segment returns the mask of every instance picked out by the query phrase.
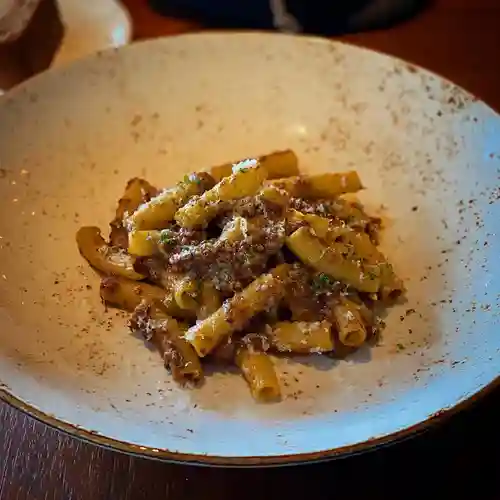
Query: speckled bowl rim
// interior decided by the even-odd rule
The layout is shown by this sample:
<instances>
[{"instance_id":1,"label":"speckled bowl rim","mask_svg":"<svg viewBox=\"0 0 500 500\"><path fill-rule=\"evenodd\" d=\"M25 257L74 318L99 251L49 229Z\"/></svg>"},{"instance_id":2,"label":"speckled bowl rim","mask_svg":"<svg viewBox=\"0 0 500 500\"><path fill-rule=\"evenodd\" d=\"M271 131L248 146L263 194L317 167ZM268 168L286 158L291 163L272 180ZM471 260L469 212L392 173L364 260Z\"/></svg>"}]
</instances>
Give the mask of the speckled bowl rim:
<instances>
[{"instance_id":1,"label":"speckled bowl rim","mask_svg":"<svg viewBox=\"0 0 500 500\"><path fill-rule=\"evenodd\" d=\"M188 454L142 446L107 437L64 421L42 411L14 396L4 387L0 386L0 399L26 415L46 425L67 435L112 451L122 452L135 457L154 459L158 461L190 465L222 467L263 467L297 465L348 457L400 442L429 430L437 425L445 422L454 415L468 408L480 399L500 387L500 376L497 376L477 392L467 398L448 408L443 408L417 424L387 435L346 446L315 452L268 456L241 456L231 457L197 454ZM479 101L477 97L440 74L404 60L393 55L352 43L309 35L294 35L254 30L211 30L206 32L187 33L135 42L133 44L154 44L169 38L208 37L214 35L232 37L242 34L259 36L263 34L267 36L302 38L314 43L348 45L361 50L381 55L412 66L416 69L432 74L456 87L458 87L472 98ZM125 46L108 48L79 60L91 59L104 52L127 50ZM11 97L22 90L27 83L44 76L40 74L27 80L10 92ZM49 71L60 71L56 68Z\"/></svg>"},{"instance_id":2,"label":"speckled bowl rim","mask_svg":"<svg viewBox=\"0 0 500 500\"><path fill-rule=\"evenodd\" d=\"M116 452L121 452L134 457L151 459L163 462L191 465L215 467L251 468L286 466L315 463L347 457L371 451L407 440L417 436L433 428L439 424L443 424L456 414L470 407L500 386L500 377L498 377L473 395L450 408L440 410L419 423L398 432L352 445L311 453L305 453L270 456L229 457L179 453L167 450L141 446L107 437L60 420L31 406L4 390L0 388L0 399L8 404L13 408L38 421L73 438Z\"/></svg>"}]
</instances>

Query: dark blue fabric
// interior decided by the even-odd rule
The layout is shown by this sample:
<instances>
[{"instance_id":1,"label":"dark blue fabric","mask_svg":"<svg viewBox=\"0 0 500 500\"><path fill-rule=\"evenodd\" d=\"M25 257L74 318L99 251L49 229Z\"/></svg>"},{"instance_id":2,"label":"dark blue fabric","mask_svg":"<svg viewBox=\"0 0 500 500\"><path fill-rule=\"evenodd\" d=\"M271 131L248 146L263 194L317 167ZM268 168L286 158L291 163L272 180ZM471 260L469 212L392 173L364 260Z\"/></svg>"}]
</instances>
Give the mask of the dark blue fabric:
<instances>
[{"instance_id":1,"label":"dark blue fabric","mask_svg":"<svg viewBox=\"0 0 500 500\"><path fill-rule=\"evenodd\" d=\"M287 9L299 22L304 32L317 34L330 35L376 28L387 26L412 14L425 5L428 0L286 0ZM163 14L194 18L216 27L262 29L273 29L272 15L269 4L269 0L149 0L150 5L158 12Z\"/></svg>"},{"instance_id":2,"label":"dark blue fabric","mask_svg":"<svg viewBox=\"0 0 500 500\"><path fill-rule=\"evenodd\" d=\"M272 14L267 0L150 0L150 4L156 11L166 15L178 15L184 17L196 18L215 26L258 29L270 29L273 27L272 18Z\"/></svg>"}]
</instances>

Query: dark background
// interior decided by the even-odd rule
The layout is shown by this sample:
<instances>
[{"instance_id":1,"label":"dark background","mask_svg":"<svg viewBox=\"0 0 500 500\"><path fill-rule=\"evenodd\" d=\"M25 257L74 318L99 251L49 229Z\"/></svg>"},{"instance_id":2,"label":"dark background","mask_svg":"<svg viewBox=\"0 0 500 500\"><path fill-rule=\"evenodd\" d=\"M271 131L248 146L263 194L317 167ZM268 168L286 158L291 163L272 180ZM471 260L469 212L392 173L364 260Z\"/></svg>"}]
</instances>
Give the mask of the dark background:
<instances>
[{"instance_id":1,"label":"dark background","mask_svg":"<svg viewBox=\"0 0 500 500\"><path fill-rule=\"evenodd\" d=\"M231 500L304 499L309 496L319 500L346 497L365 499L392 498L450 498L457 496L483 500L500 498L499 474L500 462L498 424L500 420L500 390L496 390L471 408L420 436L370 453L333 461L309 465L262 469L223 469L167 464L136 458L102 449L66 436L19 414L5 405L0 406L0 423L4 429L0 436L0 455L4 461L0 477L0 499L18 499L70 500L77 499L110 500L170 499L175 500Z\"/></svg>"},{"instance_id":2,"label":"dark background","mask_svg":"<svg viewBox=\"0 0 500 500\"><path fill-rule=\"evenodd\" d=\"M367 454L326 463L295 467L248 470L200 468L159 463L107 451L63 435L0 403L0 499L62 499L123 500L158 499L188 500L302 499L307 495L326 500L348 495L354 498L451 498L456 495L481 499L500 498L500 430L500 389L496 389L476 404L442 424L411 440ZM388 30L345 36L345 40L396 55L438 72L483 98L496 109L500 109L500 0L435 0L434 5L413 19ZM147 0L124 0L134 18L136 39L203 29L197 22L157 16L147 6Z\"/></svg>"}]
</instances>

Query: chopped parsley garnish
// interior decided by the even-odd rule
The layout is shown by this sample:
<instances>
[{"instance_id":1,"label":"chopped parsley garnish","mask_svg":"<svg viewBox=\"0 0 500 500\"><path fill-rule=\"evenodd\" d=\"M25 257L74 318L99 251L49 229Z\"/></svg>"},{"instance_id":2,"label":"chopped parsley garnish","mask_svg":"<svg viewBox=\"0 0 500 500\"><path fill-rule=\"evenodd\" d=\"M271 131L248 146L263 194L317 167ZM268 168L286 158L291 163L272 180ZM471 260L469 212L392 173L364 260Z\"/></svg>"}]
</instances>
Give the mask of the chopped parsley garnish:
<instances>
[{"instance_id":1,"label":"chopped parsley garnish","mask_svg":"<svg viewBox=\"0 0 500 500\"><path fill-rule=\"evenodd\" d=\"M175 242L175 239L173 234L171 230L167 229L165 229L160 232L160 237L159 239L161 244L171 244Z\"/></svg>"},{"instance_id":2,"label":"chopped parsley garnish","mask_svg":"<svg viewBox=\"0 0 500 500\"><path fill-rule=\"evenodd\" d=\"M242 167L237 170L240 172L246 173L249 169L246 167Z\"/></svg>"},{"instance_id":3,"label":"chopped parsley garnish","mask_svg":"<svg viewBox=\"0 0 500 500\"><path fill-rule=\"evenodd\" d=\"M326 284L331 284L331 280L330 279L326 274L322 273L323 274L320 274L319 278L321 281L322 282Z\"/></svg>"},{"instance_id":4,"label":"chopped parsley garnish","mask_svg":"<svg viewBox=\"0 0 500 500\"><path fill-rule=\"evenodd\" d=\"M188 175L186 174L184 177L183 182L187 184L192 183L198 184L198 186L201 182L201 179L194 173Z\"/></svg>"},{"instance_id":5,"label":"chopped parsley garnish","mask_svg":"<svg viewBox=\"0 0 500 500\"><path fill-rule=\"evenodd\" d=\"M333 286L335 284L334 283L326 274L322 273L315 277L312 284L313 288L317 290L320 289Z\"/></svg>"}]
</instances>

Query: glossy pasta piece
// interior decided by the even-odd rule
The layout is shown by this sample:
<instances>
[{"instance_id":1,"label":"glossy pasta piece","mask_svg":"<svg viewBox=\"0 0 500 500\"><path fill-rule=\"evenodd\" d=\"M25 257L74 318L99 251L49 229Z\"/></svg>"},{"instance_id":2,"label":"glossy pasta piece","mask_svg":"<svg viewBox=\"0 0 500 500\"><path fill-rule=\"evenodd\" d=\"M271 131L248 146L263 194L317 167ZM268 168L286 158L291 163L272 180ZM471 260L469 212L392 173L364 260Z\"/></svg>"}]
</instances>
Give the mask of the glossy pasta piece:
<instances>
[{"instance_id":1,"label":"glossy pasta piece","mask_svg":"<svg viewBox=\"0 0 500 500\"><path fill-rule=\"evenodd\" d=\"M343 220L349 227L363 230L372 222L372 218L366 214L358 202L341 198L337 198L334 202L332 209L332 214L336 217Z\"/></svg>"},{"instance_id":2,"label":"glossy pasta piece","mask_svg":"<svg viewBox=\"0 0 500 500\"><path fill-rule=\"evenodd\" d=\"M327 246L314 236L307 227L302 227L287 238L286 243L289 249L305 264L325 274L334 280L342 281L361 291L371 293L376 293L380 287L380 278L375 269L368 272L363 269L360 262L349 257L345 257L339 249L334 245Z\"/></svg>"},{"instance_id":3,"label":"glossy pasta piece","mask_svg":"<svg viewBox=\"0 0 500 500\"><path fill-rule=\"evenodd\" d=\"M280 352L288 352L300 354L329 352L334 349L334 342L331 333L331 324L327 321L308 322L300 321L283 321L272 325L268 325L266 331L273 347Z\"/></svg>"},{"instance_id":4,"label":"glossy pasta piece","mask_svg":"<svg viewBox=\"0 0 500 500\"><path fill-rule=\"evenodd\" d=\"M333 314L337 328L339 338L340 342L346 346L355 347L361 346L367 340L367 331L361 314L357 305L347 299L343 299L338 303L333 306Z\"/></svg>"},{"instance_id":5,"label":"glossy pasta piece","mask_svg":"<svg viewBox=\"0 0 500 500\"><path fill-rule=\"evenodd\" d=\"M221 206L221 202L227 202L246 197L255 195L258 191L267 177L267 171L262 165L255 161L252 163L250 160L247 167L235 168L234 173L223 179L211 189L207 191L199 197L193 199L188 203L177 211L175 218L178 224L182 227L190 229L195 228L204 227L210 220L216 216Z\"/></svg>"},{"instance_id":6,"label":"glossy pasta piece","mask_svg":"<svg viewBox=\"0 0 500 500\"><path fill-rule=\"evenodd\" d=\"M129 217L127 223L130 230L143 230L160 229L166 227L167 223L173 220L176 211L188 201L192 197L202 193L213 186L214 182L210 175L202 172L186 175L183 181L179 182L175 187L166 190L142 205Z\"/></svg>"},{"instance_id":7,"label":"glossy pasta piece","mask_svg":"<svg viewBox=\"0 0 500 500\"><path fill-rule=\"evenodd\" d=\"M342 220L338 219L333 220L314 214L305 214L291 208L287 213L287 221L294 223L303 223L310 227L314 236L324 240L328 243L336 240L340 236L351 230Z\"/></svg>"},{"instance_id":8,"label":"glossy pasta piece","mask_svg":"<svg viewBox=\"0 0 500 500\"><path fill-rule=\"evenodd\" d=\"M200 290L196 281L186 276L181 275L164 270L161 275L160 283L166 290L170 290L173 292L174 298L178 306L182 309L196 312L199 306L197 301Z\"/></svg>"},{"instance_id":9,"label":"glossy pasta piece","mask_svg":"<svg viewBox=\"0 0 500 500\"><path fill-rule=\"evenodd\" d=\"M187 275L173 272L165 267L165 263L162 261L160 256L150 257L138 258L135 266L138 271L143 273L156 284L160 286L172 294L179 307L187 311L191 311L194 316L198 308L198 297L200 292L200 288L198 282Z\"/></svg>"},{"instance_id":10,"label":"glossy pasta piece","mask_svg":"<svg viewBox=\"0 0 500 500\"><path fill-rule=\"evenodd\" d=\"M313 175L308 175L292 177L270 181L270 185L273 185L287 191L294 197L298 197L306 199L323 199L333 198L346 193L355 193L363 188L359 177L356 171L349 171L341 173L328 173Z\"/></svg>"},{"instance_id":11,"label":"glossy pasta piece","mask_svg":"<svg viewBox=\"0 0 500 500\"><path fill-rule=\"evenodd\" d=\"M229 299L215 312L189 329L186 333L186 338L194 347L200 357L206 356L225 338L235 332L243 329L253 316L262 311L268 310L277 304L283 297L285 293L288 275L290 267L287 263L278 266L268 273L260 276L244 289Z\"/></svg>"},{"instance_id":12,"label":"glossy pasta piece","mask_svg":"<svg viewBox=\"0 0 500 500\"><path fill-rule=\"evenodd\" d=\"M199 383L204 377L201 363L193 348L184 338L185 329L176 319L169 317L162 318L162 327L156 331L153 337L153 342L157 347L163 358L165 366L172 374L175 381L179 383Z\"/></svg>"},{"instance_id":13,"label":"glossy pasta piece","mask_svg":"<svg viewBox=\"0 0 500 500\"><path fill-rule=\"evenodd\" d=\"M76 235L77 244L81 254L90 264L91 266L107 275L112 275L121 276L133 280L140 280L145 278L145 276L134 271L134 258L120 248L108 246L102 237L100 229L96 227L87 227L80 228Z\"/></svg>"},{"instance_id":14,"label":"glossy pasta piece","mask_svg":"<svg viewBox=\"0 0 500 500\"><path fill-rule=\"evenodd\" d=\"M251 394L256 401L263 402L269 402L281 399L281 392L279 383L272 360L265 352L255 351L250 347L241 344L237 349L235 361L242 373L250 388Z\"/></svg>"},{"instance_id":15,"label":"glossy pasta piece","mask_svg":"<svg viewBox=\"0 0 500 500\"><path fill-rule=\"evenodd\" d=\"M288 192L277 187L272 185L268 185L263 187L259 193L259 197L264 200L275 204L282 207L286 207L289 205L290 197Z\"/></svg>"},{"instance_id":16,"label":"glossy pasta piece","mask_svg":"<svg viewBox=\"0 0 500 500\"><path fill-rule=\"evenodd\" d=\"M175 301L172 293L167 291L162 288L142 282L133 281L123 278L113 276L102 279L100 287L100 295L102 300L107 304L127 311L132 312L144 301L151 302L155 302L161 304L167 314L180 318L193 317L179 307Z\"/></svg>"},{"instance_id":17,"label":"glossy pasta piece","mask_svg":"<svg viewBox=\"0 0 500 500\"><path fill-rule=\"evenodd\" d=\"M285 150L283 151L277 151L257 158L267 171L269 180L270 179L282 178L299 175L298 162L298 158L292 150ZM210 168L210 175L218 182L224 178L230 176L232 173L233 163L230 163ZM234 164L240 163L239 161Z\"/></svg>"},{"instance_id":18,"label":"glossy pasta piece","mask_svg":"<svg viewBox=\"0 0 500 500\"><path fill-rule=\"evenodd\" d=\"M385 257L372 242L368 234L358 231L351 231L343 235L343 241L352 245L357 256L363 260L366 267L378 267L380 275L381 286L379 292L383 300L396 298L404 293L404 286L402 281L395 273L392 266Z\"/></svg>"},{"instance_id":19,"label":"glossy pasta piece","mask_svg":"<svg viewBox=\"0 0 500 500\"><path fill-rule=\"evenodd\" d=\"M161 236L161 231L157 230L143 230L139 231L131 231L128 235L128 253L137 256L149 256L153 255L159 251L158 248Z\"/></svg>"},{"instance_id":20,"label":"glossy pasta piece","mask_svg":"<svg viewBox=\"0 0 500 500\"><path fill-rule=\"evenodd\" d=\"M128 245L128 239L127 230L124 226L124 222L125 218L132 214L141 204L148 201L153 197L157 195L157 189L150 184L146 180L139 178L132 178L127 184L123 195L118 202L113 221L110 224L111 229L110 236L110 241L111 245L126 249Z\"/></svg>"},{"instance_id":21,"label":"glossy pasta piece","mask_svg":"<svg viewBox=\"0 0 500 500\"><path fill-rule=\"evenodd\" d=\"M201 294L199 298L199 307L197 312L197 316L198 320L202 320L208 317L215 312L221 307L222 303L221 297L219 291L209 282L203 282L201 286Z\"/></svg>"}]
</instances>

